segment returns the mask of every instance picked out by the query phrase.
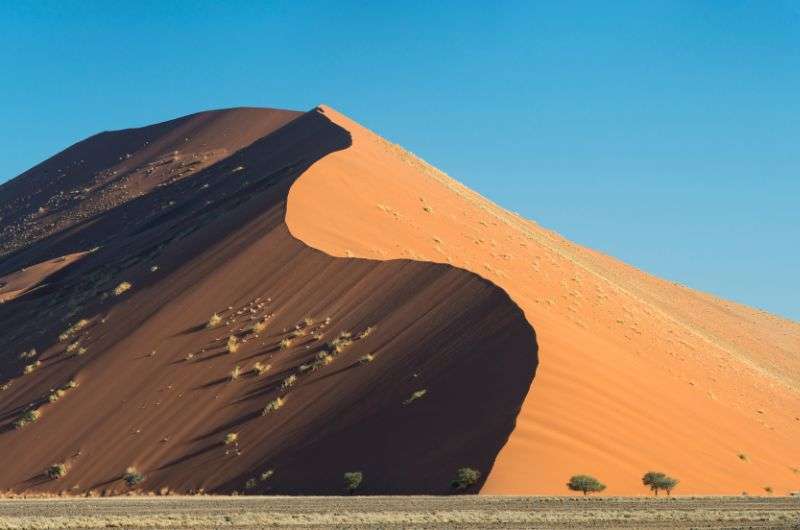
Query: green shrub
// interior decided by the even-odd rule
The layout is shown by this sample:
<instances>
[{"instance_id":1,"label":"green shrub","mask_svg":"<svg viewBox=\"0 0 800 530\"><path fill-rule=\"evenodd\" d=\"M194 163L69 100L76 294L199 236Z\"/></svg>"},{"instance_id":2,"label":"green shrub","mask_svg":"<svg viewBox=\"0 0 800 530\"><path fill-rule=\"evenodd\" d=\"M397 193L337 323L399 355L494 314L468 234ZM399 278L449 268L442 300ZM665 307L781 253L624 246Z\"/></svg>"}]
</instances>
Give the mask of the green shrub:
<instances>
[{"instance_id":1,"label":"green shrub","mask_svg":"<svg viewBox=\"0 0 800 530\"><path fill-rule=\"evenodd\" d=\"M36 409L30 409L23 414L15 420L14 424L15 428L19 429L30 423L36 422L41 416L41 412Z\"/></svg>"},{"instance_id":2,"label":"green shrub","mask_svg":"<svg viewBox=\"0 0 800 530\"><path fill-rule=\"evenodd\" d=\"M64 477L68 471L68 466L64 463L57 463L50 466L46 471L46 475L52 480L58 479Z\"/></svg>"},{"instance_id":3,"label":"green shrub","mask_svg":"<svg viewBox=\"0 0 800 530\"><path fill-rule=\"evenodd\" d=\"M135 467L131 466L132 467L128 467L123 475L123 479L130 488L144 481L145 477L142 473L138 471Z\"/></svg>"},{"instance_id":4,"label":"green shrub","mask_svg":"<svg viewBox=\"0 0 800 530\"><path fill-rule=\"evenodd\" d=\"M568 488L573 491L581 491L585 496L589 493L600 492L604 490L606 486L593 477L588 475L576 475L571 477L567 485Z\"/></svg>"},{"instance_id":5,"label":"green shrub","mask_svg":"<svg viewBox=\"0 0 800 530\"><path fill-rule=\"evenodd\" d=\"M466 467L457 470L455 479L451 483L451 487L460 490L465 490L477 483L481 475L480 471L472 468Z\"/></svg>"},{"instance_id":6,"label":"green shrub","mask_svg":"<svg viewBox=\"0 0 800 530\"><path fill-rule=\"evenodd\" d=\"M363 476L362 472L358 471L352 471L344 473L344 480L349 493L352 494L359 488L363 480Z\"/></svg>"}]
</instances>

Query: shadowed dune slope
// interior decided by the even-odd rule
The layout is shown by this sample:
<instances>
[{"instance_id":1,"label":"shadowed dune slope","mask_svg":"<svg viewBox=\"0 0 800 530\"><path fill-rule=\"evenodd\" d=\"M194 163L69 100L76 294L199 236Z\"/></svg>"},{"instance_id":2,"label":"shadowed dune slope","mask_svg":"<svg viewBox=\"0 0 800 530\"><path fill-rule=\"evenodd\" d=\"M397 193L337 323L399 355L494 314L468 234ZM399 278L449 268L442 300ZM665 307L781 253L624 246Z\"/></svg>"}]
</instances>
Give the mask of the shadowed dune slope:
<instances>
[{"instance_id":1,"label":"shadowed dune slope","mask_svg":"<svg viewBox=\"0 0 800 530\"><path fill-rule=\"evenodd\" d=\"M143 129L106 133L83 141L0 188L0 207L13 224L3 226L0 242L8 253L0 262L0 276L81 251L91 251L58 270L47 270L46 281L0 306L0 490L83 493L127 491L122 474L131 465L145 477L135 488L154 490L272 493L343 493L343 472L362 471L364 493L447 493L457 468L468 466L484 471L479 488L512 430L537 368L537 345L533 329L507 294L488 280L453 266L404 259L382 260L332 257L291 236L285 222L287 197L294 180L319 160L351 145L350 133L315 110L305 114L266 110L238 109L191 116ZM52 196L92 183L91 174L114 175L105 188L131 191L110 197L91 190L62 204ZM54 481L44 474L47 466L66 463L67 475ZM341 215L336 202L317 208L320 219ZM200 160L189 173L177 171L181 160ZM78 159L87 171L66 172ZM214 313L220 320L207 326Z\"/></svg>"},{"instance_id":2,"label":"shadowed dune slope","mask_svg":"<svg viewBox=\"0 0 800 530\"><path fill-rule=\"evenodd\" d=\"M612 258L574 244L532 222L501 209L409 153L326 107L324 114L351 133L354 144L317 162L290 190L287 223L294 236L332 255L385 259L406 258L451 264L474 272L502 287L521 308L537 332L541 363L512 435L500 454L482 492L509 494L566 494L566 479L579 472L595 475L608 485L605 495L648 494L639 480L646 470L664 471L681 479L677 494L761 494L767 485L781 495L800 488L800 324L655 278ZM317 215L333 205L336 215Z\"/></svg>"}]
</instances>

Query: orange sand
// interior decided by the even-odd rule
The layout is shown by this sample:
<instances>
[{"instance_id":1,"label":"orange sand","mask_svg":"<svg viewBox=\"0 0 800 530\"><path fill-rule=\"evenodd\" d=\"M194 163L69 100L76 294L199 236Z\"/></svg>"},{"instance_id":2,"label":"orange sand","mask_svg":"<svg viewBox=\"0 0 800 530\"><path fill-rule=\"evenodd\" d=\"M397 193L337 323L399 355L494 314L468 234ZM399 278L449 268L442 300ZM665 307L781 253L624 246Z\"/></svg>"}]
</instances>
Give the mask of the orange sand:
<instances>
[{"instance_id":1,"label":"orange sand","mask_svg":"<svg viewBox=\"0 0 800 530\"><path fill-rule=\"evenodd\" d=\"M761 494L768 485L778 494L800 489L800 324L729 302L654 277L607 256L572 243L530 221L503 210L402 149L378 137L330 108L322 107L327 117L352 133L354 145L320 160L291 187L286 220L293 236L332 255L383 259L404 258L449 263L475 272L506 290L535 328L540 346L540 366L512 434L496 461L482 492L489 494L567 494L565 483L571 474L592 473L608 485L607 495L647 494L639 479L648 470L661 470L681 479L677 494Z\"/></svg>"}]
</instances>

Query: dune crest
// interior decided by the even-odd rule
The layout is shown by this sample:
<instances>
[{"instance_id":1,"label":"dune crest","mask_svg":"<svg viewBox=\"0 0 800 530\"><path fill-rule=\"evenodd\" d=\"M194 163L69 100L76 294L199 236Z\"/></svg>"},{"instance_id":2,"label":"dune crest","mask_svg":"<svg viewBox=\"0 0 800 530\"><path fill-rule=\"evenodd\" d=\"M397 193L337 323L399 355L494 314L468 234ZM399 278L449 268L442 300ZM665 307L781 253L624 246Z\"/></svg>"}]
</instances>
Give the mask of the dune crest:
<instances>
[{"instance_id":1,"label":"dune crest","mask_svg":"<svg viewBox=\"0 0 800 530\"><path fill-rule=\"evenodd\" d=\"M537 333L541 363L512 435L499 456L482 492L509 494L566 494L564 482L573 474L590 473L604 480L609 495L646 494L641 484L642 473L655 468L681 478L680 492L688 494L760 494L767 485L780 494L798 489L798 440L800 436L800 324L655 278L612 258L573 243L491 203L403 149L383 139L330 108L321 107L323 114L352 134L353 145L320 160L302 175L289 192L287 223L294 236L331 255L389 259L405 258L451 264L471 271L499 285L520 306Z\"/></svg>"}]
</instances>

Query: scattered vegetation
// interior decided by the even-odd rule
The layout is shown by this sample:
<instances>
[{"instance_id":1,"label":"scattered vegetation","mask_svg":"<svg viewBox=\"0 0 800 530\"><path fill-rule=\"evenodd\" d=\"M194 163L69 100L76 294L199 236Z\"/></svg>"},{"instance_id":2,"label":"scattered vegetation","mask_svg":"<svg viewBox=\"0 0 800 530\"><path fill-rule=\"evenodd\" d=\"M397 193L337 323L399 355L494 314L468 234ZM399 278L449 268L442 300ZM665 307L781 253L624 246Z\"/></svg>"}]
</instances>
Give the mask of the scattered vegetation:
<instances>
[{"instance_id":1,"label":"scattered vegetation","mask_svg":"<svg viewBox=\"0 0 800 530\"><path fill-rule=\"evenodd\" d=\"M206 328L208 329L212 329L218 327L222 322L222 317L220 316L216 313L214 313L209 319L206 324Z\"/></svg>"},{"instance_id":2,"label":"scattered vegetation","mask_svg":"<svg viewBox=\"0 0 800 530\"><path fill-rule=\"evenodd\" d=\"M232 335L228 337L226 347L227 353L234 353L238 351L240 345L236 336Z\"/></svg>"},{"instance_id":3,"label":"scattered vegetation","mask_svg":"<svg viewBox=\"0 0 800 530\"><path fill-rule=\"evenodd\" d=\"M30 349L32 350L27 351L23 351L23 352L19 354L19 358L22 359L30 359L36 357L37 351L35 348Z\"/></svg>"},{"instance_id":4,"label":"scattered vegetation","mask_svg":"<svg viewBox=\"0 0 800 530\"><path fill-rule=\"evenodd\" d=\"M455 479L451 483L452 487L459 490L465 490L477 483L480 478L481 474L479 471L473 468L465 467L457 470Z\"/></svg>"},{"instance_id":5,"label":"scattered vegetation","mask_svg":"<svg viewBox=\"0 0 800 530\"><path fill-rule=\"evenodd\" d=\"M292 386L296 383L298 379L296 375L292 374L285 378L282 383L282 388L286 389L291 387Z\"/></svg>"},{"instance_id":6,"label":"scattered vegetation","mask_svg":"<svg viewBox=\"0 0 800 530\"><path fill-rule=\"evenodd\" d=\"M136 467L131 466L126 469L122 477L126 484L130 487L132 487L144 481L145 477Z\"/></svg>"},{"instance_id":7,"label":"scattered vegetation","mask_svg":"<svg viewBox=\"0 0 800 530\"><path fill-rule=\"evenodd\" d=\"M671 491L676 487L680 480L668 476L661 472L650 471L645 474L642 479L643 484L651 489L657 497L659 490L663 490L667 492L667 495L670 495Z\"/></svg>"},{"instance_id":8,"label":"scattered vegetation","mask_svg":"<svg viewBox=\"0 0 800 530\"><path fill-rule=\"evenodd\" d=\"M359 471L353 471L344 473L344 480L349 493L352 494L359 488L363 480L363 473Z\"/></svg>"},{"instance_id":9,"label":"scattered vegetation","mask_svg":"<svg viewBox=\"0 0 800 530\"><path fill-rule=\"evenodd\" d=\"M85 319L81 319L59 335L59 341L64 342L77 333L89 325L89 320Z\"/></svg>"},{"instance_id":10,"label":"scattered vegetation","mask_svg":"<svg viewBox=\"0 0 800 530\"><path fill-rule=\"evenodd\" d=\"M327 344L328 348L332 353L337 354L341 353L353 343L350 332L342 331L336 338Z\"/></svg>"},{"instance_id":11,"label":"scattered vegetation","mask_svg":"<svg viewBox=\"0 0 800 530\"><path fill-rule=\"evenodd\" d=\"M29 364L24 367L24 374L30 374L37 370L42 364L41 361L36 360L36 362Z\"/></svg>"},{"instance_id":12,"label":"scattered vegetation","mask_svg":"<svg viewBox=\"0 0 800 530\"><path fill-rule=\"evenodd\" d=\"M132 284L128 282L121 282L113 291L115 296L119 296L126 292L132 288Z\"/></svg>"},{"instance_id":13,"label":"scattered vegetation","mask_svg":"<svg viewBox=\"0 0 800 530\"><path fill-rule=\"evenodd\" d=\"M285 338L280 341L279 346L281 350L285 350L291 347L292 343L292 340L288 338Z\"/></svg>"},{"instance_id":14,"label":"scattered vegetation","mask_svg":"<svg viewBox=\"0 0 800 530\"><path fill-rule=\"evenodd\" d=\"M260 362L256 362L253 366L253 371L255 372L257 376L261 376L265 374L271 369L271 365L267 364L264 364Z\"/></svg>"},{"instance_id":15,"label":"scattered vegetation","mask_svg":"<svg viewBox=\"0 0 800 530\"><path fill-rule=\"evenodd\" d=\"M601 492L607 487L597 479L588 475L576 475L571 477L567 485L568 488L573 491L579 491L586 495L590 493Z\"/></svg>"},{"instance_id":16,"label":"scattered vegetation","mask_svg":"<svg viewBox=\"0 0 800 530\"><path fill-rule=\"evenodd\" d=\"M369 326L361 332L358 336L359 339L363 339L367 337L373 333L377 327L373 326Z\"/></svg>"},{"instance_id":17,"label":"scattered vegetation","mask_svg":"<svg viewBox=\"0 0 800 530\"><path fill-rule=\"evenodd\" d=\"M366 354L360 358L359 361L360 364L364 364L372 362L375 358L375 354Z\"/></svg>"},{"instance_id":18,"label":"scattered vegetation","mask_svg":"<svg viewBox=\"0 0 800 530\"><path fill-rule=\"evenodd\" d=\"M64 463L57 463L50 466L46 471L46 475L52 480L60 479L65 476L68 472L68 466Z\"/></svg>"},{"instance_id":19,"label":"scattered vegetation","mask_svg":"<svg viewBox=\"0 0 800 530\"><path fill-rule=\"evenodd\" d=\"M403 400L403 405L408 405L413 402L424 397L427 393L427 389L421 389L412 393L410 397L404 401Z\"/></svg>"},{"instance_id":20,"label":"scattered vegetation","mask_svg":"<svg viewBox=\"0 0 800 530\"><path fill-rule=\"evenodd\" d=\"M261 415L265 416L270 413L278 410L283 407L286 401L286 396L282 397L278 397L268 403L264 409Z\"/></svg>"}]
</instances>

